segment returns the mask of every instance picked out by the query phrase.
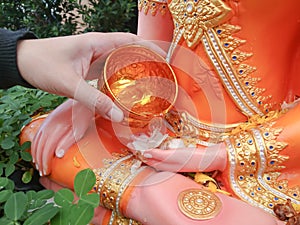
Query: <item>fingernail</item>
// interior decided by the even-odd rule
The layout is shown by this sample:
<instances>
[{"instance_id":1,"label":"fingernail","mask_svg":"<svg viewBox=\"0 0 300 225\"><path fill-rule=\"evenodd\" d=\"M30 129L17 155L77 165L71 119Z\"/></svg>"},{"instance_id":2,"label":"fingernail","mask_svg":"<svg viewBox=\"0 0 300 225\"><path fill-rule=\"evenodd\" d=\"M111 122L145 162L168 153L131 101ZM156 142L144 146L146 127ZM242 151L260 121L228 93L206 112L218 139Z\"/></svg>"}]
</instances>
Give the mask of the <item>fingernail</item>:
<instances>
[{"instance_id":1,"label":"fingernail","mask_svg":"<svg viewBox=\"0 0 300 225\"><path fill-rule=\"evenodd\" d=\"M46 175L46 169L44 169L43 172L44 175Z\"/></svg>"},{"instance_id":2,"label":"fingernail","mask_svg":"<svg viewBox=\"0 0 300 225\"><path fill-rule=\"evenodd\" d=\"M152 158L152 155L150 153L146 153L143 155L144 157L150 159L148 158Z\"/></svg>"},{"instance_id":3,"label":"fingernail","mask_svg":"<svg viewBox=\"0 0 300 225\"><path fill-rule=\"evenodd\" d=\"M63 149L59 149L56 154L56 155L58 158L62 158L64 156L65 152Z\"/></svg>"},{"instance_id":4,"label":"fingernail","mask_svg":"<svg viewBox=\"0 0 300 225\"><path fill-rule=\"evenodd\" d=\"M122 111L118 108L116 107L118 106L113 105L110 111L106 113L108 114L107 115L112 121L117 122L121 122L123 119L124 115Z\"/></svg>"},{"instance_id":5,"label":"fingernail","mask_svg":"<svg viewBox=\"0 0 300 225\"><path fill-rule=\"evenodd\" d=\"M39 170L39 168L38 164L35 164L36 169Z\"/></svg>"},{"instance_id":6,"label":"fingernail","mask_svg":"<svg viewBox=\"0 0 300 225\"><path fill-rule=\"evenodd\" d=\"M39 175L42 176L43 176L43 174L40 170L39 172Z\"/></svg>"}]
</instances>

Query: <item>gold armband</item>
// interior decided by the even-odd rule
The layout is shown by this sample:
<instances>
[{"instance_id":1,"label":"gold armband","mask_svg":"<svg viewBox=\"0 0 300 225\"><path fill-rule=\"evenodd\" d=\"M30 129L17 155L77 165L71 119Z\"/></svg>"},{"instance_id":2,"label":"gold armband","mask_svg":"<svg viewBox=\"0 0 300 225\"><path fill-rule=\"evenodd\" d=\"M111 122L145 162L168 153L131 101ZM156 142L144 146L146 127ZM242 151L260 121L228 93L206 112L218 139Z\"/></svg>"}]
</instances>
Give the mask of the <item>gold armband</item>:
<instances>
[{"instance_id":1,"label":"gold armband","mask_svg":"<svg viewBox=\"0 0 300 225\"><path fill-rule=\"evenodd\" d=\"M298 204L300 203L300 191L298 187L290 188L287 180L282 179L278 179L281 174L281 170L285 167L283 163L289 158L279 153L288 145L286 143L278 141L277 138L282 130L281 128L273 128L274 123L270 122L248 130L243 130L230 136L225 142L228 148L229 164L228 172L231 188L238 197L247 202L253 205L261 208L268 212L273 213L273 207L277 204L281 204L285 203L287 199L291 199L293 203Z\"/></svg>"},{"instance_id":2,"label":"gold armband","mask_svg":"<svg viewBox=\"0 0 300 225\"><path fill-rule=\"evenodd\" d=\"M155 16L158 13L156 12L160 12L163 16L165 14L167 9L168 9L167 5L167 1L163 0L139 0L138 3L138 7L139 11L143 11L146 15L150 10L151 15Z\"/></svg>"},{"instance_id":3,"label":"gold armband","mask_svg":"<svg viewBox=\"0 0 300 225\"><path fill-rule=\"evenodd\" d=\"M141 223L132 219L127 218L119 215L114 211L112 211L112 212L109 223L107 224L110 225L142 225Z\"/></svg>"},{"instance_id":4,"label":"gold armband","mask_svg":"<svg viewBox=\"0 0 300 225\"><path fill-rule=\"evenodd\" d=\"M94 188L100 196L100 205L108 209L115 211L117 215L121 215L120 210L120 202L122 195L131 182L135 177L139 173L147 167L141 165L141 161L137 160L133 155L129 155L125 156L120 154L113 154L114 158L104 160L104 164L105 164L103 168L95 169L94 172L96 176L96 184Z\"/></svg>"}]
</instances>

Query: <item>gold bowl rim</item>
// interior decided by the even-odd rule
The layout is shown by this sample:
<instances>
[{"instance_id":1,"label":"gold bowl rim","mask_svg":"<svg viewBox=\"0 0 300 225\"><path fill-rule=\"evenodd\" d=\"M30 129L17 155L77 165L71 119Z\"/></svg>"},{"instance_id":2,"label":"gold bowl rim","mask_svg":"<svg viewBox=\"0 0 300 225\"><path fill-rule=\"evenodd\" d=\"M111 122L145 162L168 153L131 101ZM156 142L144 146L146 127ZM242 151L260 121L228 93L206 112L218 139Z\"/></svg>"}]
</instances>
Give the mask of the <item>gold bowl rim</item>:
<instances>
[{"instance_id":1,"label":"gold bowl rim","mask_svg":"<svg viewBox=\"0 0 300 225\"><path fill-rule=\"evenodd\" d=\"M172 76L175 86L175 91L174 98L170 104L169 107L164 110L159 114L153 114L153 116L151 117L161 116L167 113L174 105L177 99L178 93L178 83L174 70L166 60L166 59L148 47L147 47L140 45L128 45L120 47L119 47L114 50L110 53L106 59L104 66L103 79L104 77L104 86L112 97L114 101L116 101L119 106L120 106L128 112L140 117L149 118L145 116L133 111L127 107L115 96L110 87L108 81L107 76L107 72L106 74L108 64L110 60L116 52L126 49L131 48L141 48L149 52L154 55L160 59L161 59L161 62L165 63L168 67L172 74Z\"/></svg>"}]
</instances>

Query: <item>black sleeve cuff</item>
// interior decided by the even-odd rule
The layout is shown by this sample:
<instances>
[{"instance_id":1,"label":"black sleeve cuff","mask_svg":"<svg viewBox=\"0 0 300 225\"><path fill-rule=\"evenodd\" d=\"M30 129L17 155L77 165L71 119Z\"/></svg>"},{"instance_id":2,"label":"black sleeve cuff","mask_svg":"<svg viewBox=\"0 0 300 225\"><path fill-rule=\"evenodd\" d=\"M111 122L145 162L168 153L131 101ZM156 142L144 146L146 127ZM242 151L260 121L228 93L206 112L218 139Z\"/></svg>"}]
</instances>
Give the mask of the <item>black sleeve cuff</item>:
<instances>
[{"instance_id":1,"label":"black sleeve cuff","mask_svg":"<svg viewBox=\"0 0 300 225\"><path fill-rule=\"evenodd\" d=\"M16 31L12 31L4 29L0 29L0 88L7 88L11 87L15 85L21 85L21 86L33 88L33 87L23 79L18 69L17 62L17 57L16 53L17 47L17 41L23 39L33 39L38 38L32 33L25 29L20 30Z\"/></svg>"}]
</instances>

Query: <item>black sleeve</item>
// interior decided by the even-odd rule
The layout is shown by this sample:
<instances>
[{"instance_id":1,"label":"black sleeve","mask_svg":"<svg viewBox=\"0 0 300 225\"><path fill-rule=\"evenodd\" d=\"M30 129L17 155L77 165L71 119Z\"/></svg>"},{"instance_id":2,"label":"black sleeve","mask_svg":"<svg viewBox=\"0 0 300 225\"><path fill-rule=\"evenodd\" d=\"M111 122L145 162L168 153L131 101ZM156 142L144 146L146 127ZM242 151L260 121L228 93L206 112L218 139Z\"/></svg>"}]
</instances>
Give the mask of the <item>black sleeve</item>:
<instances>
[{"instance_id":1,"label":"black sleeve","mask_svg":"<svg viewBox=\"0 0 300 225\"><path fill-rule=\"evenodd\" d=\"M12 31L0 28L0 88L7 88L11 87L15 85L20 85L26 87L33 87L23 79L19 71L17 64L16 49L17 51L17 41L23 39L35 39L36 37L34 34L24 29L16 31Z\"/></svg>"}]
</instances>

